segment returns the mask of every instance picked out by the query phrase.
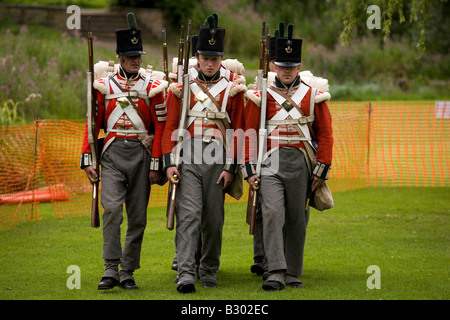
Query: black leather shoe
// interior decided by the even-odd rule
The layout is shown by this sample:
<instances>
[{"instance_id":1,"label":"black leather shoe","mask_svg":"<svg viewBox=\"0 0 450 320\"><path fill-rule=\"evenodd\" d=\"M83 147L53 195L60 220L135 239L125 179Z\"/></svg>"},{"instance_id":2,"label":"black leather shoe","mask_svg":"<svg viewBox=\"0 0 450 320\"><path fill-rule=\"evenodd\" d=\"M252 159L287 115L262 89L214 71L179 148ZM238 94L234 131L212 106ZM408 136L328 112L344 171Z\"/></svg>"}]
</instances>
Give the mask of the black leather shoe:
<instances>
[{"instance_id":1,"label":"black leather shoe","mask_svg":"<svg viewBox=\"0 0 450 320\"><path fill-rule=\"evenodd\" d=\"M127 290L134 290L138 289L138 287L133 279L128 279L126 280L125 280L120 283L120 287Z\"/></svg>"},{"instance_id":2,"label":"black leather shoe","mask_svg":"<svg viewBox=\"0 0 450 320\"><path fill-rule=\"evenodd\" d=\"M259 276L264 274L264 266L262 262L255 262L251 267L251 272L257 274Z\"/></svg>"},{"instance_id":3,"label":"black leather shoe","mask_svg":"<svg viewBox=\"0 0 450 320\"><path fill-rule=\"evenodd\" d=\"M106 290L114 288L115 286L119 285L119 281L114 278L110 277L102 277L102 278L99 284L98 285L98 290Z\"/></svg>"},{"instance_id":4,"label":"black leather shoe","mask_svg":"<svg viewBox=\"0 0 450 320\"><path fill-rule=\"evenodd\" d=\"M285 285L280 282L276 281L267 281L262 285L262 289L263 289L266 291L276 291L281 290L285 288Z\"/></svg>"},{"instance_id":5,"label":"black leather shoe","mask_svg":"<svg viewBox=\"0 0 450 320\"><path fill-rule=\"evenodd\" d=\"M195 285L192 283L185 283L183 284L179 284L177 287L177 291L184 294L190 293L194 293L196 291L195 289Z\"/></svg>"}]
</instances>

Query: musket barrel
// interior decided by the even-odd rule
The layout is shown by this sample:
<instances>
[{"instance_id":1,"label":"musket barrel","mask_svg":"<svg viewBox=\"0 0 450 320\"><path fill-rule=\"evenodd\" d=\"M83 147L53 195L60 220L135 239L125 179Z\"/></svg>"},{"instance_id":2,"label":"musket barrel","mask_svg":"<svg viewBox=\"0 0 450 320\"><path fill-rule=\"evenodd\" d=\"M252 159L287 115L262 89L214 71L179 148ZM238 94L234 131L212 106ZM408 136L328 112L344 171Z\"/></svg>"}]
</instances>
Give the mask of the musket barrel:
<instances>
[{"instance_id":1,"label":"musket barrel","mask_svg":"<svg viewBox=\"0 0 450 320\"><path fill-rule=\"evenodd\" d=\"M184 25L181 25L180 35L179 46L178 56L177 73L177 81L179 84L182 80L183 68L183 62L184 54L183 56L184 48Z\"/></svg>"},{"instance_id":2,"label":"musket barrel","mask_svg":"<svg viewBox=\"0 0 450 320\"><path fill-rule=\"evenodd\" d=\"M257 75L257 89L261 91L261 106L260 121L258 135L258 149L256 169L256 174L259 178L261 174L262 159L264 154L265 143L267 136L267 130L265 126L266 118L267 94L267 85L269 49L269 44L268 27L264 21L262 23L262 33L260 41L260 52L259 69ZM250 235L254 235L256 220L256 215L258 204L258 196L259 190L253 190L251 186L250 187L247 208L247 221L250 225L249 231ZM255 181L255 186L257 185Z\"/></svg>"},{"instance_id":3,"label":"musket barrel","mask_svg":"<svg viewBox=\"0 0 450 320\"><path fill-rule=\"evenodd\" d=\"M188 28L186 42L185 47L185 53L184 70L184 74L187 74L189 67L190 52L191 38L191 28L192 22L190 19L188 22Z\"/></svg>"},{"instance_id":4,"label":"musket barrel","mask_svg":"<svg viewBox=\"0 0 450 320\"><path fill-rule=\"evenodd\" d=\"M189 66L191 34L191 20L189 20L187 33L186 44L184 41L184 25L181 26L180 45L178 55L177 76L179 84L182 80L183 89L179 122L177 138L177 143L175 147L175 165L178 169L180 164L181 145L183 138L186 124L187 112L190 107L190 92L189 85L190 79L188 71ZM169 182L169 189L166 213L167 219L166 228L173 231L174 225L174 221L176 197L177 188L176 184ZM182 55L184 51L185 57ZM178 176L174 179L178 180ZM184 69L183 66L183 60L184 62Z\"/></svg>"},{"instance_id":5,"label":"musket barrel","mask_svg":"<svg viewBox=\"0 0 450 320\"><path fill-rule=\"evenodd\" d=\"M162 29L163 39L163 65L164 73L166 78L165 80L169 81L168 62L167 44L167 40L166 29L164 28Z\"/></svg>"},{"instance_id":6,"label":"musket barrel","mask_svg":"<svg viewBox=\"0 0 450 320\"><path fill-rule=\"evenodd\" d=\"M91 17L88 17L88 45L89 67L89 71L87 74L87 111L88 141L91 149L92 163L97 175L97 181L93 184L91 214L91 227L96 228L100 226L99 218L98 195L99 182L98 157L97 135L96 124L96 103L93 88L94 75L93 52L93 35L91 29Z\"/></svg>"}]
</instances>

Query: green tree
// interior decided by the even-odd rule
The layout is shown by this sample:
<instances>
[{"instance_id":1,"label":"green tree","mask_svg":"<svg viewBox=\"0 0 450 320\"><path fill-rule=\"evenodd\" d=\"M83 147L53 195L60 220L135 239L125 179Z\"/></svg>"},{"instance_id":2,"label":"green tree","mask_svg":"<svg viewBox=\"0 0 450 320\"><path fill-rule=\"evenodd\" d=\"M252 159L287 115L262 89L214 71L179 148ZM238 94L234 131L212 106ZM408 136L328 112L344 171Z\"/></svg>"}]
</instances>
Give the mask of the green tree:
<instances>
[{"instance_id":1,"label":"green tree","mask_svg":"<svg viewBox=\"0 0 450 320\"><path fill-rule=\"evenodd\" d=\"M344 28L340 35L341 43L348 45L355 33L364 33L367 28L366 22L369 16L366 10L371 5L377 5L380 9L380 35L384 42L395 28L400 28L397 26L406 22L413 25L411 28L418 31L418 36L412 35L412 38L416 38L417 49L421 56L427 47L426 42L428 30L442 30L436 25L443 21L439 17L448 9L447 0L414 0L410 1L404 0L371 0L367 1L363 0L337 0L339 8L344 8L345 14L343 18ZM435 31L431 36L434 38Z\"/></svg>"}]
</instances>

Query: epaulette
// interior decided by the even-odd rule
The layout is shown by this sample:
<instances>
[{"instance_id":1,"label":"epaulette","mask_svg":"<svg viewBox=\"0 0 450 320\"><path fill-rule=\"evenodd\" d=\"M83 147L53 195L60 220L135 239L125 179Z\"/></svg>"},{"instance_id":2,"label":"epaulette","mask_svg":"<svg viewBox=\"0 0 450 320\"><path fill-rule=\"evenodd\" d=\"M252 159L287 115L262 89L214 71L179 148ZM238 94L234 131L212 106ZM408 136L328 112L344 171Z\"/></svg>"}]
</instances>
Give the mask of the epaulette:
<instances>
[{"instance_id":1,"label":"epaulette","mask_svg":"<svg viewBox=\"0 0 450 320\"><path fill-rule=\"evenodd\" d=\"M230 91L229 96L231 97L233 97L242 91L244 95L247 91L247 87L245 85L245 81L244 84L236 82L234 82Z\"/></svg>"},{"instance_id":2,"label":"epaulette","mask_svg":"<svg viewBox=\"0 0 450 320\"><path fill-rule=\"evenodd\" d=\"M168 86L168 82L164 80L153 80L151 86L150 90L148 94L149 98L151 98L164 91Z\"/></svg>"},{"instance_id":3,"label":"epaulette","mask_svg":"<svg viewBox=\"0 0 450 320\"><path fill-rule=\"evenodd\" d=\"M173 82L175 83L171 83L169 87L170 91L176 96L181 99L182 97L182 92L183 84L181 83L177 83Z\"/></svg>"},{"instance_id":4,"label":"epaulette","mask_svg":"<svg viewBox=\"0 0 450 320\"><path fill-rule=\"evenodd\" d=\"M243 75L239 75L235 73L233 73L233 77L232 81L235 83L240 84L244 84L244 85L246 84L246 80L244 76Z\"/></svg>"},{"instance_id":5,"label":"epaulette","mask_svg":"<svg viewBox=\"0 0 450 320\"><path fill-rule=\"evenodd\" d=\"M165 73L161 71L152 70L150 73L148 71L147 74L144 76L146 76L150 75L150 79L153 80L168 80L166 79L165 78Z\"/></svg>"},{"instance_id":6,"label":"epaulette","mask_svg":"<svg viewBox=\"0 0 450 320\"><path fill-rule=\"evenodd\" d=\"M106 94L106 87L103 78L99 78L94 81L93 84L94 89L98 90L100 93L105 94Z\"/></svg>"},{"instance_id":7,"label":"epaulette","mask_svg":"<svg viewBox=\"0 0 450 320\"><path fill-rule=\"evenodd\" d=\"M315 76L310 71L306 70L308 71L304 71L300 72L300 75L302 82L313 88L317 89L317 92L315 98L315 103L319 103L325 101L327 101L331 99L331 94L329 93L329 89L328 80L324 78Z\"/></svg>"},{"instance_id":8,"label":"epaulette","mask_svg":"<svg viewBox=\"0 0 450 320\"><path fill-rule=\"evenodd\" d=\"M246 94L247 98L253 102L259 107L260 107L261 103L261 91L257 90L248 90Z\"/></svg>"},{"instance_id":9,"label":"epaulette","mask_svg":"<svg viewBox=\"0 0 450 320\"><path fill-rule=\"evenodd\" d=\"M243 64L236 59L224 59L221 64L227 69L238 75L242 76L245 72L245 68L244 68Z\"/></svg>"},{"instance_id":10,"label":"epaulette","mask_svg":"<svg viewBox=\"0 0 450 320\"><path fill-rule=\"evenodd\" d=\"M315 103L319 103L325 101L329 101L331 98L331 96L329 92L324 92L317 90L317 91L316 95L314 99Z\"/></svg>"}]
</instances>

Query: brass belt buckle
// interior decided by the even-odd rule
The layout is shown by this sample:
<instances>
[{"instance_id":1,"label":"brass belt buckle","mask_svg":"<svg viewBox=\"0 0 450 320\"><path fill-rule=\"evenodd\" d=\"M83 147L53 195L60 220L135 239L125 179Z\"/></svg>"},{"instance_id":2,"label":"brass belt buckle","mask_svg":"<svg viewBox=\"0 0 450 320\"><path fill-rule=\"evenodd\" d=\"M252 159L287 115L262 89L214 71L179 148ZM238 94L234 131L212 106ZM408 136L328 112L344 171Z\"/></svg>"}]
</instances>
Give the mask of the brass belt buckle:
<instances>
[{"instance_id":1,"label":"brass belt buckle","mask_svg":"<svg viewBox=\"0 0 450 320\"><path fill-rule=\"evenodd\" d=\"M216 113L212 111L207 111L206 114L206 118L210 120L213 120L217 118Z\"/></svg>"},{"instance_id":2,"label":"brass belt buckle","mask_svg":"<svg viewBox=\"0 0 450 320\"><path fill-rule=\"evenodd\" d=\"M303 124L307 124L307 120L306 117L302 117L298 119L298 124L303 125Z\"/></svg>"}]
</instances>

